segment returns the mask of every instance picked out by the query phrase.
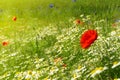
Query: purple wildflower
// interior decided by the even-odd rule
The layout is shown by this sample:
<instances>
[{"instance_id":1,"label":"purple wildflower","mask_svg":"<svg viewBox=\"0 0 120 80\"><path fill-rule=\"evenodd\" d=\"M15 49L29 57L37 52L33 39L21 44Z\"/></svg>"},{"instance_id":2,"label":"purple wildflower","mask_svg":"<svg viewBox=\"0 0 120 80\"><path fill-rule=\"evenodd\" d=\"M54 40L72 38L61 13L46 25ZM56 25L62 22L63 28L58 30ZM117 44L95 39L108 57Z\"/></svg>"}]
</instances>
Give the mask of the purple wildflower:
<instances>
[{"instance_id":1,"label":"purple wildflower","mask_svg":"<svg viewBox=\"0 0 120 80\"><path fill-rule=\"evenodd\" d=\"M76 2L78 0L72 0L72 2Z\"/></svg>"},{"instance_id":2,"label":"purple wildflower","mask_svg":"<svg viewBox=\"0 0 120 80\"><path fill-rule=\"evenodd\" d=\"M54 7L54 4L49 4L49 7L52 8Z\"/></svg>"}]
</instances>

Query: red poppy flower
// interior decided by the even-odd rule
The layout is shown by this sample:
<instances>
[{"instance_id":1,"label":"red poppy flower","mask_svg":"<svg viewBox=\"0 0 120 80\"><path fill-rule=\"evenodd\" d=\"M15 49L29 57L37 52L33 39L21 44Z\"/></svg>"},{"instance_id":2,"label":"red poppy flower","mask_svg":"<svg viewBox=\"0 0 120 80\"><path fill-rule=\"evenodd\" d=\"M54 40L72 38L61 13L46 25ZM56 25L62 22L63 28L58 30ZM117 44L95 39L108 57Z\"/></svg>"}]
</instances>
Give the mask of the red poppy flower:
<instances>
[{"instance_id":1,"label":"red poppy flower","mask_svg":"<svg viewBox=\"0 0 120 80\"><path fill-rule=\"evenodd\" d=\"M89 48L92 43L97 39L98 35L96 30L88 30L84 32L81 37L80 40L81 47L85 49Z\"/></svg>"},{"instance_id":2,"label":"red poppy flower","mask_svg":"<svg viewBox=\"0 0 120 80\"><path fill-rule=\"evenodd\" d=\"M68 66L65 64L62 65L64 68Z\"/></svg>"},{"instance_id":3,"label":"red poppy flower","mask_svg":"<svg viewBox=\"0 0 120 80\"><path fill-rule=\"evenodd\" d=\"M11 19L14 21L18 20L17 19L17 17L15 16Z\"/></svg>"},{"instance_id":4,"label":"red poppy flower","mask_svg":"<svg viewBox=\"0 0 120 80\"><path fill-rule=\"evenodd\" d=\"M76 19L73 23L77 25L80 25L78 24L83 25L83 23L84 22L80 21L80 19Z\"/></svg>"},{"instance_id":5,"label":"red poppy flower","mask_svg":"<svg viewBox=\"0 0 120 80\"><path fill-rule=\"evenodd\" d=\"M4 41L2 43L3 46L7 46L9 43L10 42Z\"/></svg>"}]
</instances>

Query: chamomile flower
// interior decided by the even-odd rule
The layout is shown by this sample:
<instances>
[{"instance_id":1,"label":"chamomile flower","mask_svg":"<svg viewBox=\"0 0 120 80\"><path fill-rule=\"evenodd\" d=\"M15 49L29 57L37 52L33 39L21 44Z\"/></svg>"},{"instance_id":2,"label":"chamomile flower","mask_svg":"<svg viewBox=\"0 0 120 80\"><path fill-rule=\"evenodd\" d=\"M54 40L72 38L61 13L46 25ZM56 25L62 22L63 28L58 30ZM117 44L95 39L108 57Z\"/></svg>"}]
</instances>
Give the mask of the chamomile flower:
<instances>
[{"instance_id":1,"label":"chamomile flower","mask_svg":"<svg viewBox=\"0 0 120 80\"><path fill-rule=\"evenodd\" d=\"M32 71L28 71L23 73L25 77L25 79L29 80L32 79Z\"/></svg>"},{"instance_id":2,"label":"chamomile flower","mask_svg":"<svg viewBox=\"0 0 120 80\"><path fill-rule=\"evenodd\" d=\"M115 36L116 35L116 31L112 31L110 34L112 35L110 36Z\"/></svg>"},{"instance_id":3,"label":"chamomile flower","mask_svg":"<svg viewBox=\"0 0 120 80\"><path fill-rule=\"evenodd\" d=\"M53 75L55 73L59 70L57 67L52 67L50 71L49 75Z\"/></svg>"},{"instance_id":4,"label":"chamomile flower","mask_svg":"<svg viewBox=\"0 0 120 80\"><path fill-rule=\"evenodd\" d=\"M89 77L94 77L98 74L99 74L109 68L105 67L98 67L96 68L92 71L91 71L90 75L92 76Z\"/></svg>"},{"instance_id":5,"label":"chamomile flower","mask_svg":"<svg viewBox=\"0 0 120 80\"><path fill-rule=\"evenodd\" d=\"M84 14L81 14L80 17L83 18L84 16Z\"/></svg>"},{"instance_id":6,"label":"chamomile flower","mask_svg":"<svg viewBox=\"0 0 120 80\"><path fill-rule=\"evenodd\" d=\"M120 65L120 62L115 61L114 63L113 61L113 65L112 68L114 68Z\"/></svg>"},{"instance_id":7,"label":"chamomile flower","mask_svg":"<svg viewBox=\"0 0 120 80\"><path fill-rule=\"evenodd\" d=\"M84 69L85 69L85 67L79 66L78 67L74 72L78 72Z\"/></svg>"}]
</instances>

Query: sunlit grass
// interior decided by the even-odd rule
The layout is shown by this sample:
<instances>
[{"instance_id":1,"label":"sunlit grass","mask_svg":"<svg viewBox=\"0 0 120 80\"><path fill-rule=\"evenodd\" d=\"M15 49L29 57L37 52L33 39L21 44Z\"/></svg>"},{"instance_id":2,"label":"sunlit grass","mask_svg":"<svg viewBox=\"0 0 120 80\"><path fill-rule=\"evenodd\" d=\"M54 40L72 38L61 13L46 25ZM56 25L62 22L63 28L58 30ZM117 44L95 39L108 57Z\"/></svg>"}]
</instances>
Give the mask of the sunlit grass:
<instances>
[{"instance_id":1,"label":"sunlit grass","mask_svg":"<svg viewBox=\"0 0 120 80\"><path fill-rule=\"evenodd\" d=\"M105 79L106 80L119 79L120 77L119 67L120 63L119 61L120 59L120 31L119 8L119 0L116 0L116 2L112 2L115 0L108 1L110 0L105 0L102 2L98 0L84 0L86 1L77 0L74 2L71 0L65 1L57 0L59 1L51 0L46 1L42 0L28 0L22 1L11 0L11 2L8 0L0 1L0 43L1 41L0 48L0 80L78 80L101 80ZM98 37L87 49L83 49L80 44L81 35L89 29L96 30ZM52 7L49 5L52 4Z\"/></svg>"}]
</instances>

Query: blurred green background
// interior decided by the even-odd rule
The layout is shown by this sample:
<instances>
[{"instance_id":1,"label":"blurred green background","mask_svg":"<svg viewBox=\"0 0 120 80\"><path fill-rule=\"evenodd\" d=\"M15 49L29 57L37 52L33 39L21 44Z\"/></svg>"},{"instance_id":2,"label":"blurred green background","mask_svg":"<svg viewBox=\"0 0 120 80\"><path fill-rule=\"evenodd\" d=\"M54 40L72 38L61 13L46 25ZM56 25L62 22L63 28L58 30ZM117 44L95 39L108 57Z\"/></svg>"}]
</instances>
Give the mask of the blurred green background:
<instances>
[{"instance_id":1,"label":"blurred green background","mask_svg":"<svg viewBox=\"0 0 120 80\"><path fill-rule=\"evenodd\" d=\"M68 18L73 17L78 17L82 14L85 14L94 15L95 18L105 18L111 20L112 18L112 20L120 17L120 0L56 0L58 1L54 0L18 0L20 1L14 0L1 0L0 3L0 19L1 21L5 21L9 19L8 18L14 15L19 17L20 18L30 19L35 18L42 20L44 20L48 22L54 22L58 20L68 20ZM49 6L52 5L52 8Z\"/></svg>"}]
</instances>

